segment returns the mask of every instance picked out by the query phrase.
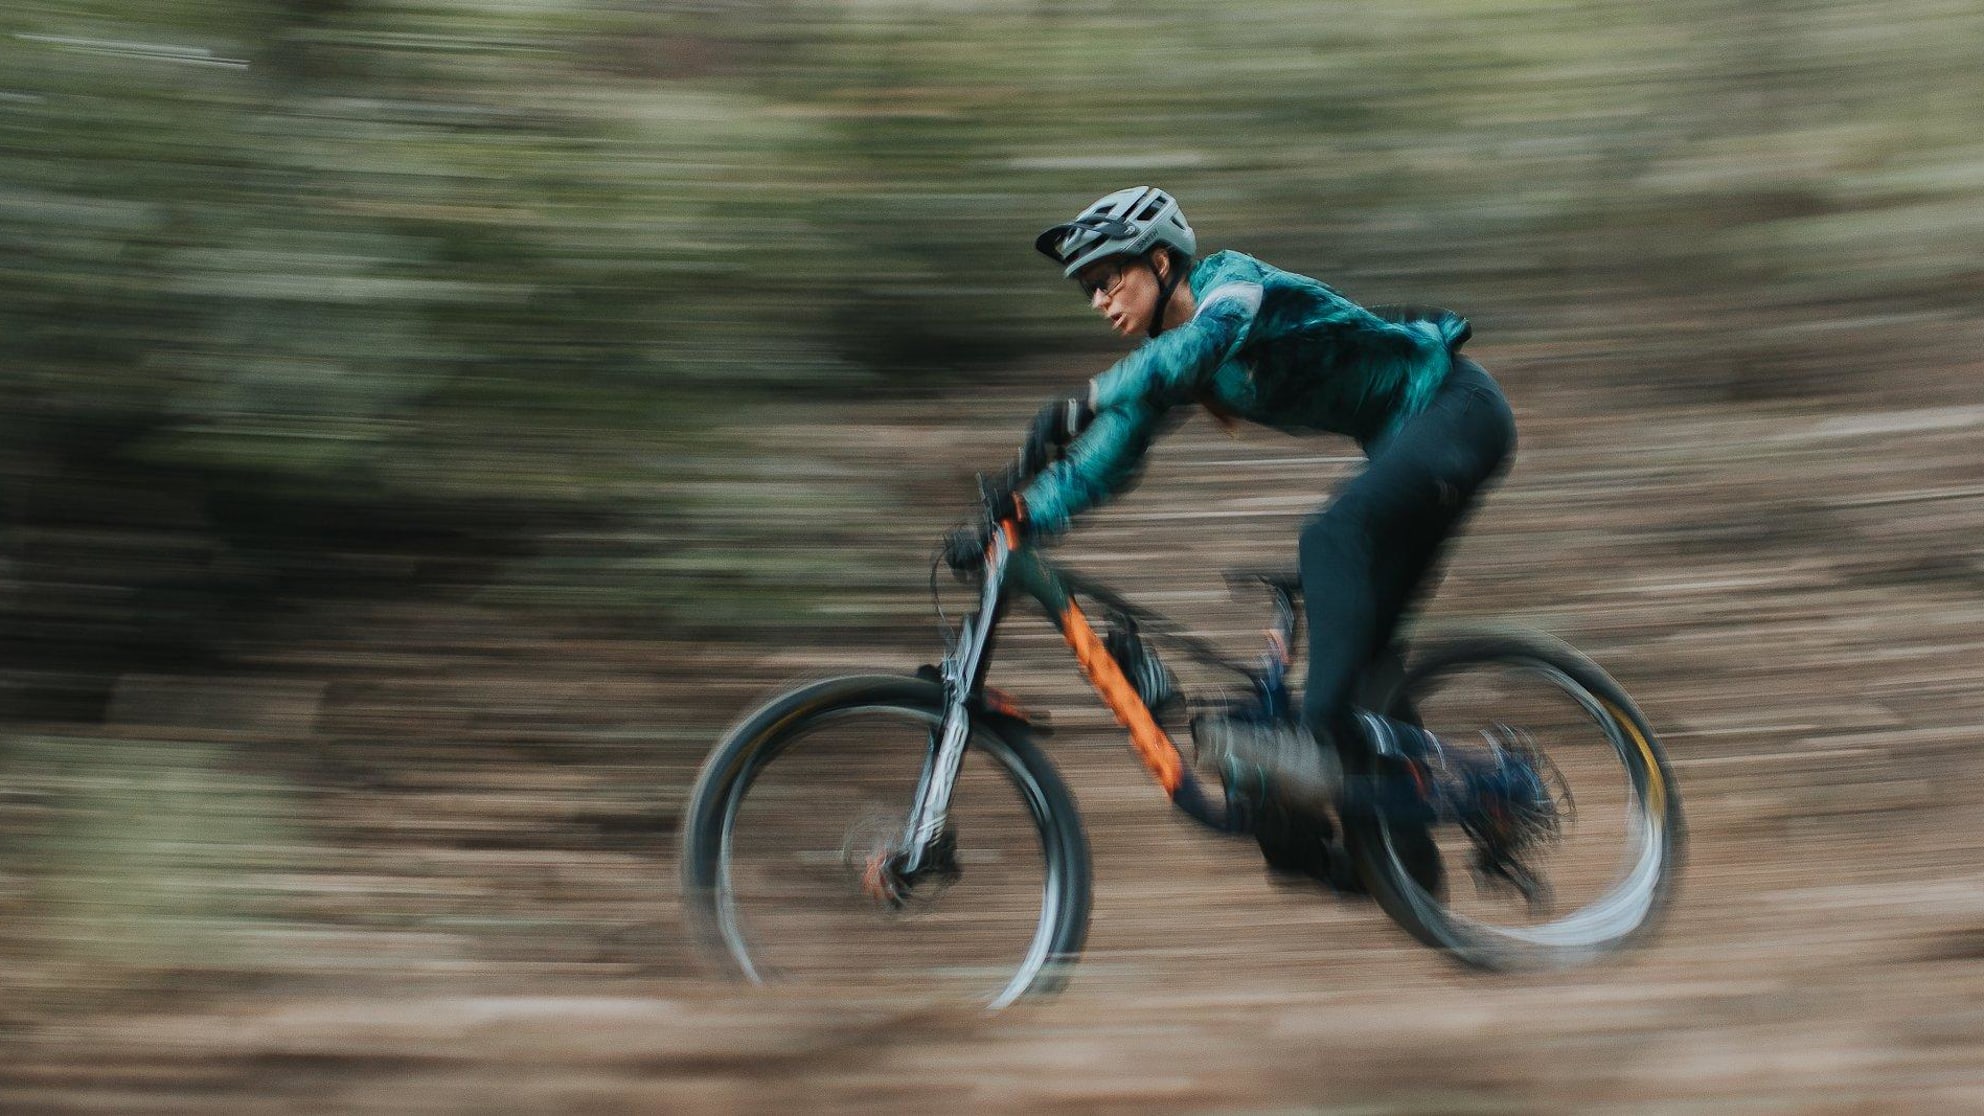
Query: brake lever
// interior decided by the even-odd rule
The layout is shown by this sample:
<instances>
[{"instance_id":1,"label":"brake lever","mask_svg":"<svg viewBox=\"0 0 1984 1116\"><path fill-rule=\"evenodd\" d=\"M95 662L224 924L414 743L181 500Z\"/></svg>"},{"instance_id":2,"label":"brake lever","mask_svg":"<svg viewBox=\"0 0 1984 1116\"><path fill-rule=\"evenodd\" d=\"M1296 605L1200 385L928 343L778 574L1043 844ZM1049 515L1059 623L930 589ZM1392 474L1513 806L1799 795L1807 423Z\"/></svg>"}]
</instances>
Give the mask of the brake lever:
<instances>
[{"instance_id":1,"label":"brake lever","mask_svg":"<svg viewBox=\"0 0 1984 1116\"><path fill-rule=\"evenodd\" d=\"M1017 461L996 478L985 473L976 474L979 491L981 513L984 524L993 529L997 528L1002 510L1023 487L1028 477Z\"/></svg>"},{"instance_id":2,"label":"brake lever","mask_svg":"<svg viewBox=\"0 0 1984 1116\"><path fill-rule=\"evenodd\" d=\"M997 494L987 474L983 472L975 473L980 503L981 520L990 521L995 511Z\"/></svg>"}]
</instances>

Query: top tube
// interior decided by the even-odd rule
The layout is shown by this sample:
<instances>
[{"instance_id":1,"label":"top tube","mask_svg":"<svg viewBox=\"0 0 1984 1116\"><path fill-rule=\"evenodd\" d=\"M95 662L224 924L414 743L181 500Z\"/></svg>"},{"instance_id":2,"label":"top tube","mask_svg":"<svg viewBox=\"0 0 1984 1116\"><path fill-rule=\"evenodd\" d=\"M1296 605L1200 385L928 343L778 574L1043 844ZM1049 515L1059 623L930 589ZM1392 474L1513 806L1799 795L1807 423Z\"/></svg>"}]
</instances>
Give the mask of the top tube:
<instances>
[{"instance_id":1,"label":"top tube","mask_svg":"<svg viewBox=\"0 0 1984 1116\"><path fill-rule=\"evenodd\" d=\"M1198 662L1252 681L1257 676L1254 668L1239 661L1209 641L1186 630L1177 620L1128 599L1116 590L1093 579L1066 571L1032 548L1022 537L1019 545L1009 549L1005 574L1058 620L1072 598L1084 597L1108 610L1137 622L1141 630ZM1285 643L1293 642L1298 616L1299 587L1291 573L1261 571L1229 571L1228 584L1236 586L1256 580L1278 595L1278 611L1271 629Z\"/></svg>"}]
</instances>

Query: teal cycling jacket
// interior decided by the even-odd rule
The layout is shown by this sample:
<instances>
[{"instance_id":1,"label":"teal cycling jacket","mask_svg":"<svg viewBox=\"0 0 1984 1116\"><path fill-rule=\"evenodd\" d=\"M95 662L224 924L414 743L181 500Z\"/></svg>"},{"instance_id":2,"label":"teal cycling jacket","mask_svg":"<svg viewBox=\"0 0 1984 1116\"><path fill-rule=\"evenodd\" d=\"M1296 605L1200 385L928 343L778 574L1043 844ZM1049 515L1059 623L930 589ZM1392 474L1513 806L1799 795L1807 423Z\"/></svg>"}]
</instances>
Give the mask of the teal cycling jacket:
<instances>
[{"instance_id":1,"label":"teal cycling jacket","mask_svg":"<svg viewBox=\"0 0 1984 1116\"><path fill-rule=\"evenodd\" d=\"M1452 367L1452 351L1467 337L1466 319L1442 312L1427 320L1388 321L1314 279L1281 270L1239 252L1223 251L1198 262L1187 279L1198 305L1194 318L1147 341L1090 382L1090 397L1096 413L1091 425L1069 445L1063 458L1038 475L1023 492L1030 531L1044 536L1065 530L1071 518L1127 488L1168 410L1195 401L1222 418L1242 418L1291 433L1328 432L1346 435L1367 446L1425 407Z\"/></svg>"}]
</instances>

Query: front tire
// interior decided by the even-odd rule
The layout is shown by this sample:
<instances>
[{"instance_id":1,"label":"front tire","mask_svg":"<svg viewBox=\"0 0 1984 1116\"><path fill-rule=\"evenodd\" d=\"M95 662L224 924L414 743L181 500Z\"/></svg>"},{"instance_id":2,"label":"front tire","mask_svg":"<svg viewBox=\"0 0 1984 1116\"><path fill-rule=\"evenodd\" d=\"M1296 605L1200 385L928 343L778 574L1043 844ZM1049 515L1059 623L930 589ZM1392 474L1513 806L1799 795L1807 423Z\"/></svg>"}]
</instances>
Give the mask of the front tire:
<instances>
[{"instance_id":1,"label":"front tire","mask_svg":"<svg viewBox=\"0 0 1984 1116\"><path fill-rule=\"evenodd\" d=\"M699 943L731 973L760 984L780 978L858 990L976 1000L993 1009L1058 989L1084 944L1091 902L1090 852L1072 794L1017 720L974 715L949 814L951 839L943 867L880 896L872 878L898 839L917 786L929 740L944 720L943 688L927 679L862 675L816 683L774 699L729 733L706 761L691 793L684 822L681 867L687 917Z\"/></svg>"}]
</instances>

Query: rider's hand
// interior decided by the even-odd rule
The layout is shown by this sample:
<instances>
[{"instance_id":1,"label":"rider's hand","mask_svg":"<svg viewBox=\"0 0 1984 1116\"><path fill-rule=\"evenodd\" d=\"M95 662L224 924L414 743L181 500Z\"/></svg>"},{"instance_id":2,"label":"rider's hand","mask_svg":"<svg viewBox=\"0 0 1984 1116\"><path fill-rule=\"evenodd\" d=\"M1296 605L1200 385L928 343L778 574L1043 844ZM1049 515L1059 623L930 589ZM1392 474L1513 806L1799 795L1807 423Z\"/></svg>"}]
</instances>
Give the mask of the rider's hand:
<instances>
[{"instance_id":1,"label":"rider's hand","mask_svg":"<svg viewBox=\"0 0 1984 1116\"><path fill-rule=\"evenodd\" d=\"M987 507L989 514L986 520L976 525L966 524L953 529L944 536L942 553L943 561L961 578L982 567L995 530L1001 522L1012 521L1021 532L1025 529L1024 502L1013 489L1003 487L990 496Z\"/></svg>"},{"instance_id":2,"label":"rider's hand","mask_svg":"<svg viewBox=\"0 0 1984 1116\"><path fill-rule=\"evenodd\" d=\"M1061 449L1082 433L1093 419L1095 413L1085 394L1053 401L1042 407L1030 424L1020 456L1021 471L1028 476L1038 473L1057 457Z\"/></svg>"},{"instance_id":3,"label":"rider's hand","mask_svg":"<svg viewBox=\"0 0 1984 1116\"><path fill-rule=\"evenodd\" d=\"M982 566L990 539L988 528L965 525L954 528L944 536L942 557L948 567L961 578Z\"/></svg>"}]
</instances>

